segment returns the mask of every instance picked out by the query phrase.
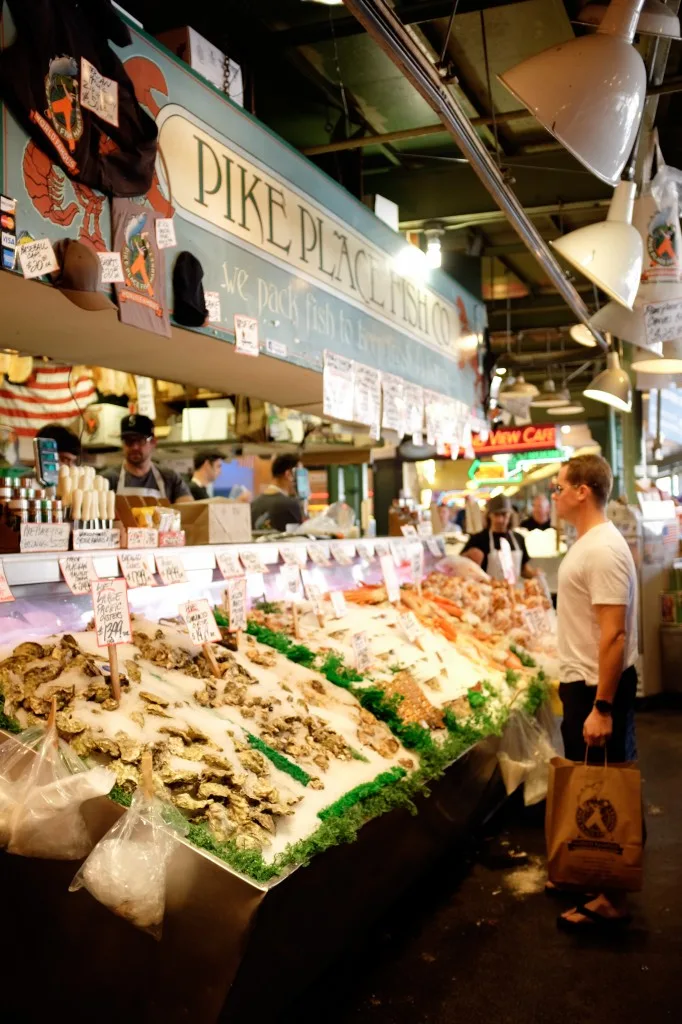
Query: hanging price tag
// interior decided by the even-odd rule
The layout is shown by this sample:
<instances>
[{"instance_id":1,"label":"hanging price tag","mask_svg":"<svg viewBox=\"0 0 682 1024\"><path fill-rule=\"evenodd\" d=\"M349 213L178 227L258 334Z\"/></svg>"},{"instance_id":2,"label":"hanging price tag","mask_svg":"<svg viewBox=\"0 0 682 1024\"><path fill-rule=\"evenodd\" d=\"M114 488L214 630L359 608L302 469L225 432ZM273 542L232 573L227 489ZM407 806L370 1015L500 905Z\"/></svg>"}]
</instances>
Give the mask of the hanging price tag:
<instances>
[{"instance_id":1,"label":"hanging price tag","mask_svg":"<svg viewBox=\"0 0 682 1024\"><path fill-rule=\"evenodd\" d=\"M259 552L253 549L243 549L238 553L245 570L250 573L266 573L267 569L263 561Z\"/></svg>"},{"instance_id":2,"label":"hanging price tag","mask_svg":"<svg viewBox=\"0 0 682 1024\"><path fill-rule=\"evenodd\" d=\"M190 601L180 605L179 610L187 626L192 642L198 646L220 640L221 634L216 622L212 609L207 599L199 599L194 601Z\"/></svg>"},{"instance_id":3,"label":"hanging price tag","mask_svg":"<svg viewBox=\"0 0 682 1024\"><path fill-rule=\"evenodd\" d=\"M120 252L99 252L98 257L100 262L101 276L101 284L124 283L125 279L122 263L122 258Z\"/></svg>"},{"instance_id":4,"label":"hanging price tag","mask_svg":"<svg viewBox=\"0 0 682 1024\"><path fill-rule=\"evenodd\" d=\"M375 547L371 541L363 540L365 541L358 541L356 547L357 555L362 559L366 561L371 561L374 559Z\"/></svg>"},{"instance_id":5,"label":"hanging price tag","mask_svg":"<svg viewBox=\"0 0 682 1024\"><path fill-rule=\"evenodd\" d=\"M243 569L239 559L239 553L235 550L220 550L216 552L216 562L219 570L225 579L235 576L242 576Z\"/></svg>"},{"instance_id":6,"label":"hanging price tag","mask_svg":"<svg viewBox=\"0 0 682 1024\"><path fill-rule=\"evenodd\" d=\"M91 586L97 643L101 647L126 643L132 643L132 631L127 597L128 585L124 579L95 580Z\"/></svg>"},{"instance_id":7,"label":"hanging price tag","mask_svg":"<svg viewBox=\"0 0 682 1024\"><path fill-rule=\"evenodd\" d=\"M405 524L401 526L401 532L404 537L412 537L417 536L417 528L412 524Z\"/></svg>"},{"instance_id":8,"label":"hanging price tag","mask_svg":"<svg viewBox=\"0 0 682 1024\"><path fill-rule=\"evenodd\" d=\"M227 588L229 624L229 632L235 632L241 630L245 630L247 626L247 587L246 580L243 576L236 578L228 579Z\"/></svg>"},{"instance_id":9,"label":"hanging price tag","mask_svg":"<svg viewBox=\"0 0 682 1024\"><path fill-rule=\"evenodd\" d=\"M151 572L143 555L136 552L121 552L119 555L119 561L122 573L127 583L130 588L137 588L147 586L156 586L155 581Z\"/></svg>"},{"instance_id":10,"label":"hanging price tag","mask_svg":"<svg viewBox=\"0 0 682 1024\"><path fill-rule=\"evenodd\" d=\"M259 353L258 326L258 320L244 315L236 314L234 318L235 342L236 340L235 348L238 353L257 357Z\"/></svg>"},{"instance_id":11,"label":"hanging price tag","mask_svg":"<svg viewBox=\"0 0 682 1024\"><path fill-rule=\"evenodd\" d=\"M420 586L422 581L424 569L424 551L421 543L411 545L410 550L410 573L413 584Z\"/></svg>"},{"instance_id":12,"label":"hanging price tag","mask_svg":"<svg viewBox=\"0 0 682 1024\"><path fill-rule=\"evenodd\" d=\"M355 657L355 665L358 672L364 672L369 669L371 662L371 658L367 635L364 631L353 635L352 640L352 644Z\"/></svg>"},{"instance_id":13,"label":"hanging price tag","mask_svg":"<svg viewBox=\"0 0 682 1024\"><path fill-rule=\"evenodd\" d=\"M86 556L70 555L59 559L59 564L68 587L74 595L83 595L91 592L91 583L98 580L91 557Z\"/></svg>"},{"instance_id":14,"label":"hanging price tag","mask_svg":"<svg viewBox=\"0 0 682 1024\"><path fill-rule=\"evenodd\" d=\"M318 619L320 626L324 626L324 607L322 591L317 584L310 582L306 582L305 586L306 598L310 601L314 613Z\"/></svg>"},{"instance_id":15,"label":"hanging price tag","mask_svg":"<svg viewBox=\"0 0 682 1024\"><path fill-rule=\"evenodd\" d=\"M297 544L283 544L279 545L279 553L283 561L288 565L293 565L303 567L307 564L307 554L305 545L302 543Z\"/></svg>"},{"instance_id":16,"label":"hanging price tag","mask_svg":"<svg viewBox=\"0 0 682 1024\"><path fill-rule=\"evenodd\" d=\"M435 557L439 558L444 555L444 546L443 542L436 538L430 537L432 538L427 538L427 545L429 550Z\"/></svg>"},{"instance_id":17,"label":"hanging price tag","mask_svg":"<svg viewBox=\"0 0 682 1024\"><path fill-rule=\"evenodd\" d=\"M345 617L347 610L347 606L344 594L342 591L331 591L329 595L331 600L335 618L339 619Z\"/></svg>"},{"instance_id":18,"label":"hanging price tag","mask_svg":"<svg viewBox=\"0 0 682 1024\"><path fill-rule=\"evenodd\" d=\"M400 587L393 559L391 555L382 555L380 558L381 569L387 591L388 599L392 604L400 601Z\"/></svg>"},{"instance_id":19,"label":"hanging price tag","mask_svg":"<svg viewBox=\"0 0 682 1024\"><path fill-rule=\"evenodd\" d=\"M220 324L222 319L220 295L219 292L208 291L204 293L204 300L207 311L207 318L209 323Z\"/></svg>"},{"instance_id":20,"label":"hanging price tag","mask_svg":"<svg viewBox=\"0 0 682 1024\"><path fill-rule=\"evenodd\" d=\"M329 566L331 554L329 544L324 542L318 542L308 546L308 554L312 562L316 565L323 567Z\"/></svg>"},{"instance_id":21,"label":"hanging price tag","mask_svg":"<svg viewBox=\"0 0 682 1024\"><path fill-rule=\"evenodd\" d=\"M338 564L343 565L351 565L355 556L355 545L348 542L340 542L334 541L330 543L330 550L333 557Z\"/></svg>"},{"instance_id":22,"label":"hanging price tag","mask_svg":"<svg viewBox=\"0 0 682 1024\"><path fill-rule=\"evenodd\" d=\"M301 573L298 565L287 564L281 567L279 575L282 582L285 597L285 601L290 602L294 601L299 602L302 598Z\"/></svg>"},{"instance_id":23,"label":"hanging price tag","mask_svg":"<svg viewBox=\"0 0 682 1024\"><path fill-rule=\"evenodd\" d=\"M187 576L181 556L178 553L156 554L156 565L158 573L164 585L169 585L188 582Z\"/></svg>"},{"instance_id":24,"label":"hanging price tag","mask_svg":"<svg viewBox=\"0 0 682 1024\"><path fill-rule=\"evenodd\" d=\"M172 248L177 246L174 222L173 218L158 218L156 221L156 235L157 245L159 249Z\"/></svg>"},{"instance_id":25,"label":"hanging price tag","mask_svg":"<svg viewBox=\"0 0 682 1024\"><path fill-rule=\"evenodd\" d=\"M15 599L9 587L5 574L4 568L0 560L0 603L14 601Z\"/></svg>"}]
</instances>

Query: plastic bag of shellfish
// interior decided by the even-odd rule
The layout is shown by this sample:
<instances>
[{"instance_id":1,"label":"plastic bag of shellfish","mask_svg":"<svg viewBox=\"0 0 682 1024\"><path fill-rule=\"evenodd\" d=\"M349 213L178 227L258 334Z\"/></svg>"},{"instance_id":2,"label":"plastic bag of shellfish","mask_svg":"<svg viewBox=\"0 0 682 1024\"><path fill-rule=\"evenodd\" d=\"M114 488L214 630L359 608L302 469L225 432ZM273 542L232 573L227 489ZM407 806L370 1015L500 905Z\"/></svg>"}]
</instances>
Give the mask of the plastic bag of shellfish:
<instances>
[{"instance_id":1,"label":"plastic bag of shellfish","mask_svg":"<svg viewBox=\"0 0 682 1024\"><path fill-rule=\"evenodd\" d=\"M173 806L138 788L135 793L130 807L95 847L78 872L70 886L70 892L84 887L96 899L111 911L157 939L161 938L165 908L167 867L177 835L187 834L188 825Z\"/></svg>"},{"instance_id":2,"label":"plastic bag of shellfish","mask_svg":"<svg viewBox=\"0 0 682 1024\"><path fill-rule=\"evenodd\" d=\"M89 768L59 739L53 714L45 727L32 727L6 741L0 748L0 847L6 847L9 853L29 857L60 860L78 860L87 856L94 845L80 809L85 801L109 793L116 781L114 773L102 767Z\"/></svg>"}]
</instances>

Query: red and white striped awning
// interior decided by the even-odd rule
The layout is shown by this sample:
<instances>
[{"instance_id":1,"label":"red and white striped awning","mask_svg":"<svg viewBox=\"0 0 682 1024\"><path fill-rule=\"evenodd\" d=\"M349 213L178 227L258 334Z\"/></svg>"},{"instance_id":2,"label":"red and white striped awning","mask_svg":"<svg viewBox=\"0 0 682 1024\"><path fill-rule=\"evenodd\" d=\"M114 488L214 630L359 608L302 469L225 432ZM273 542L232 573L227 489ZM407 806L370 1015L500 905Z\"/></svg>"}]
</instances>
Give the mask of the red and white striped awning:
<instances>
[{"instance_id":1,"label":"red and white striped awning","mask_svg":"<svg viewBox=\"0 0 682 1024\"><path fill-rule=\"evenodd\" d=\"M31 437L45 425L75 426L80 433L80 417L86 407L96 401L97 395L92 379L80 368L76 369L67 366L41 365L35 369L29 378L22 385L3 380L0 386L0 426L20 437L25 436Z\"/></svg>"}]
</instances>

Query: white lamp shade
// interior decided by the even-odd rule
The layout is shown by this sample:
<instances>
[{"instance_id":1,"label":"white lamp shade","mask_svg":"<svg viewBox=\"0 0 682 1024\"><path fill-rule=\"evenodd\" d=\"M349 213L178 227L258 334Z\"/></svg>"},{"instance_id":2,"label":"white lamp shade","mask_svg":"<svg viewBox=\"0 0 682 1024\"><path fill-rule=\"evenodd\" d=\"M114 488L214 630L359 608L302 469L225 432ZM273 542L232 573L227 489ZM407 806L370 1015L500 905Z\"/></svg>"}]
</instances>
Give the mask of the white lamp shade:
<instances>
[{"instance_id":1,"label":"white lamp shade","mask_svg":"<svg viewBox=\"0 0 682 1024\"><path fill-rule=\"evenodd\" d=\"M584 323L579 323L572 326L569 331L570 337L578 343L586 347L597 347L597 342L591 330Z\"/></svg>"},{"instance_id":2,"label":"white lamp shade","mask_svg":"<svg viewBox=\"0 0 682 1024\"><path fill-rule=\"evenodd\" d=\"M500 80L522 105L528 108L552 135L598 178L613 185L617 183L632 149L641 118L646 89L646 70L641 56L625 37L600 32L576 38L531 57L499 76Z\"/></svg>"},{"instance_id":3,"label":"white lamp shade","mask_svg":"<svg viewBox=\"0 0 682 1024\"><path fill-rule=\"evenodd\" d=\"M584 406L578 403L573 403L556 409L556 413L557 417L562 417L565 415L578 415L585 412Z\"/></svg>"},{"instance_id":4,"label":"white lamp shade","mask_svg":"<svg viewBox=\"0 0 682 1024\"><path fill-rule=\"evenodd\" d=\"M660 353L640 349L631 365L633 369L639 372L661 376L682 373L682 340L678 341L665 342L657 348Z\"/></svg>"},{"instance_id":5,"label":"white lamp shade","mask_svg":"<svg viewBox=\"0 0 682 1024\"><path fill-rule=\"evenodd\" d=\"M640 234L632 225L632 212L636 187L634 182L620 181L616 189L605 221L578 229L550 243L566 260L613 299L631 309L634 303L639 286L643 259L643 244Z\"/></svg>"},{"instance_id":6,"label":"white lamp shade","mask_svg":"<svg viewBox=\"0 0 682 1024\"><path fill-rule=\"evenodd\" d=\"M610 332L616 336L635 345L641 346L646 345L646 332L645 328L643 304L636 302L631 310L627 308L619 302L611 302L605 305L590 318L590 324L600 331Z\"/></svg>"},{"instance_id":7,"label":"white lamp shade","mask_svg":"<svg viewBox=\"0 0 682 1024\"><path fill-rule=\"evenodd\" d=\"M552 379L546 379L542 386L539 395L531 401L532 408L543 408L548 409L566 404L566 399L557 393L555 384Z\"/></svg>"},{"instance_id":8,"label":"white lamp shade","mask_svg":"<svg viewBox=\"0 0 682 1024\"><path fill-rule=\"evenodd\" d=\"M519 374L510 388L504 388L504 395L532 399L536 398L539 394L539 390L535 385L525 381L523 374Z\"/></svg>"},{"instance_id":9,"label":"white lamp shade","mask_svg":"<svg viewBox=\"0 0 682 1024\"><path fill-rule=\"evenodd\" d=\"M601 402L623 412L630 412L632 403L632 392L630 380L626 372L621 369L618 353L612 351L607 354L607 368L597 375L588 387L583 392L584 396Z\"/></svg>"},{"instance_id":10,"label":"white lamp shade","mask_svg":"<svg viewBox=\"0 0 682 1024\"><path fill-rule=\"evenodd\" d=\"M680 38L680 22L678 16L661 0L645 0L637 25L637 33L675 39ZM590 3L581 9L576 20L580 24L599 26L607 9L606 3Z\"/></svg>"}]
</instances>

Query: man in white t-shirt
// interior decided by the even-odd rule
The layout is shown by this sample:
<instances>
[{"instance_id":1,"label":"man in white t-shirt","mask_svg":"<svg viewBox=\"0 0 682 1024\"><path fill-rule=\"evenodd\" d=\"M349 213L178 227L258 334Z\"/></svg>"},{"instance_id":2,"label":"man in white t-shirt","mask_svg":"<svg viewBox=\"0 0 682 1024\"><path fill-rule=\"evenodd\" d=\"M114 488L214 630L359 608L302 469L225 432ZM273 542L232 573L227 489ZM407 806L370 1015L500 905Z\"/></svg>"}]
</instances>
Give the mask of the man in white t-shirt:
<instances>
[{"instance_id":1,"label":"man in white t-shirt","mask_svg":"<svg viewBox=\"0 0 682 1024\"><path fill-rule=\"evenodd\" d=\"M616 527L607 520L605 511L613 481L610 465L599 455L586 455L573 458L560 469L554 496L558 516L575 527L578 537L562 562L559 572L557 612L560 668L560 692L564 713L562 729L567 759L604 763L604 747L609 763L631 761L637 758L635 737L634 714L637 678L634 666L638 655L636 572L630 549ZM620 894L602 894L582 907L563 914L559 920L562 926L577 930L618 927L630 920Z\"/></svg>"}]
</instances>

